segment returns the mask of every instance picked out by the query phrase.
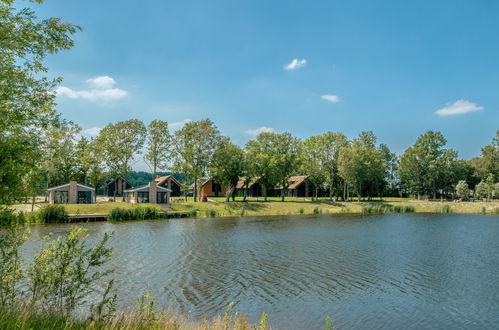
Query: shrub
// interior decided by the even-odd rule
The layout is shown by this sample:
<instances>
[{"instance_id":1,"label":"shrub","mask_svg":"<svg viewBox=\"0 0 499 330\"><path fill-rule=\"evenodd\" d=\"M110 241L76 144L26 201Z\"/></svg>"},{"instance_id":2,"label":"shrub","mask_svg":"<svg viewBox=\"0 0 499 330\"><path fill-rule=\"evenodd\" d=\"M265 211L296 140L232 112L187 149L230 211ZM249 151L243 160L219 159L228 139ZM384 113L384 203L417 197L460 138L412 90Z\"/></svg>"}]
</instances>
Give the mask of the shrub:
<instances>
[{"instance_id":1,"label":"shrub","mask_svg":"<svg viewBox=\"0 0 499 330\"><path fill-rule=\"evenodd\" d=\"M205 213L206 217L216 217L217 215L217 211L213 209L209 209L211 210L206 210Z\"/></svg>"},{"instance_id":2,"label":"shrub","mask_svg":"<svg viewBox=\"0 0 499 330\"><path fill-rule=\"evenodd\" d=\"M47 205L41 209L37 214L38 216L38 220L43 223L68 223L70 219L63 205Z\"/></svg>"},{"instance_id":3,"label":"shrub","mask_svg":"<svg viewBox=\"0 0 499 330\"><path fill-rule=\"evenodd\" d=\"M299 212L300 214L304 214L304 208L300 208Z\"/></svg>"},{"instance_id":4,"label":"shrub","mask_svg":"<svg viewBox=\"0 0 499 330\"><path fill-rule=\"evenodd\" d=\"M131 220L132 216L131 210L130 209L120 208L114 208L109 212L108 216L108 220L114 221L118 221Z\"/></svg>"},{"instance_id":5,"label":"shrub","mask_svg":"<svg viewBox=\"0 0 499 330\"><path fill-rule=\"evenodd\" d=\"M313 214L320 214L321 213L321 209L317 207L316 206L313 210Z\"/></svg>"},{"instance_id":6,"label":"shrub","mask_svg":"<svg viewBox=\"0 0 499 330\"><path fill-rule=\"evenodd\" d=\"M189 217L197 217L198 211L197 209L193 209L195 210L190 210L189 213Z\"/></svg>"}]
</instances>

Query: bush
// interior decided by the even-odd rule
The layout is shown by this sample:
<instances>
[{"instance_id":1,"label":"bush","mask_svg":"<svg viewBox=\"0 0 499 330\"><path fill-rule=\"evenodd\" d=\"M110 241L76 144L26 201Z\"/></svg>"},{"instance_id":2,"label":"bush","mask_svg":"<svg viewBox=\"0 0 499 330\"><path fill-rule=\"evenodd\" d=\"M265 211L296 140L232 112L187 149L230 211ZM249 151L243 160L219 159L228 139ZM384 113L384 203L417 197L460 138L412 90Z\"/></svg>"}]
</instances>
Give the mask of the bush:
<instances>
[{"instance_id":1,"label":"bush","mask_svg":"<svg viewBox=\"0 0 499 330\"><path fill-rule=\"evenodd\" d=\"M320 208L316 207L313 209L313 214L318 214L322 213Z\"/></svg>"},{"instance_id":2,"label":"bush","mask_svg":"<svg viewBox=\"0 0 499 330\"><path fill-rule=\"evenodd\" d=\"M37 214L38 220L43 223L68 223L70 219L63 205L47 205L40 210Z\"/></svg>"},{"instance_id":3,"label":"bush","mask_svg":"<svg viewBox=\"0 0 499 330\"><path fill-rule=\"evenodd\" d=\"M217 211L213 209L209 209L211 210L206 210L205 213L206 217L216 217L217 215Z\"/></svg>"},{"instance_id":4,"label":"bush","mask_svg":"<svg viewBox=\"0 0 499 330\"><path fill-rule=\"evenodd\" d=\"M304 214L304 208L300 208L299 212L300 214Z\"/></svg>"}]
</instances>

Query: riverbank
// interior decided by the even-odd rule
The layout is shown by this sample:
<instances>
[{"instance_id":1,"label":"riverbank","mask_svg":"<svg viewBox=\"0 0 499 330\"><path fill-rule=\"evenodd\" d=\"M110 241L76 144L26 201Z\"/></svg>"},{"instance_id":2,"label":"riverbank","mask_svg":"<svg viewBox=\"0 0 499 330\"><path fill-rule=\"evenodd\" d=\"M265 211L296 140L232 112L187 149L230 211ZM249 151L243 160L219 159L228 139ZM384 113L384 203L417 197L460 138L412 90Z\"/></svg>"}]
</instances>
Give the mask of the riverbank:
<instances>
[{"instance_id":1,"label":"riverbank","mask_svg":"<svg viewBox=\"0 0 499 330\"><path fill-rule=\"evenodd\" d=\"M146 203L134 204L119 202L100 202L93 204L69 204L61 205L69 216L69 222L142 220L153 219L184 218L206 218L229 217L290 215L325 214L377 214L400 213L468 214L478 214L499 215L499 201L485 202L465 202L398 200L347 202L335 202L327 200L311 201L305 201L296 198L285 202L273 200L267 202L259 201L244 201L226 202L220 199L213 199L208 202L189 202L173 204L168 206ZM48 204L41 203L37 206L38 211L26 213L24 204L14 205L13 209L18 212L23 212L28 223L38 223L36 214ZM46 223L51 221L40 221ZM153 214L157 214L156 218Z\"/></svg>"},{"instance_id":2,"label":"riverbank","mask_svg":"<svg viewBox=\"0 0 499 330\"><path fill-rule=\"evenodd\" d=\"M172 204L171 208L176 211L185 211L200 217L252 216L283 215L312 214L361 214L384 213L435 213L439 214L444 213L469 214L499 214L499 202L440 202L418 201L395 201L353 202L333 202L322 200L317 202L301 201L279 202L275 201L269 202L210 202L206 203L198 202L194 202L179 204Z\"/></svg>"}]
</instances>

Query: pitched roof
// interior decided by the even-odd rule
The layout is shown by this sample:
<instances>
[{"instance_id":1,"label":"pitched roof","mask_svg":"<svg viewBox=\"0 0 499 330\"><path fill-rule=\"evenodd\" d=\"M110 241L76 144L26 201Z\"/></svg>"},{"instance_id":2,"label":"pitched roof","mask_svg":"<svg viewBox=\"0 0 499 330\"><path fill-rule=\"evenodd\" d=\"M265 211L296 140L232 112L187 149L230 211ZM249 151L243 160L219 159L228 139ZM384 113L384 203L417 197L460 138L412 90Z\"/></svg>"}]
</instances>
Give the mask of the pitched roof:
<instances>
[{"instance_id":1,"label":"pitched roof","mask_svg":"<svg viewBox=\"0 0 499 330\"><path fill-rule=\"evenodd\" d=\"M175 182L178 186L182 186L180 182L172 175L168 175L168 176L157 177L153 180L158 184L156 185L161 185L167 181L169 179L170 179Z\"/></svg>"},{"instance_id":2,"label":"pitched roof","mask_svg":"<svg viewBox=\"0 0 499 330\"><path fill-rule=\"evenodd\" d=\"M238 182L236 186L236 189L241 189L245 188L245 185L246 177L241 177ZM253 177L255 178L251 178L250 182L248 184L248 188L250 188L256 183L259 178L260 177Z\"/></svg>"},{"instance_id":3,"label":"pitched roof","mask_svg":"<svg viewBox=\"0 0 499 330\"><path fill-rule=\"evenodd\" d=\"M125 192L133 192L145 190L149 190L150 186L150 182L149 184L145 185L130 189L126 190L123 191ZM172 192L172 190L168 188L162 187L157 185L156 188L159 190L170 192Z\"/></svg>"},{"instance_id":4,"label":"pitched roof","mask_svg":"<svg viewBox=\"0 0 499 330\"><path fill-rule=\"evenodd\" d=\"M66 183L68 184L65 184L47 189L47 191L50 191L65 187L69 187L70 185L70 183ZM76 183L77 187L85 188L87 189L94 190L95 192L95 188L80 184Z\"/></svg>"},{"instance_id":5,"label":"pitched roof","mask_svg":"<svg viewBox=\"0 0 499 330\"><path fill-rule=\"evenodd\" d=\"M307 178L309 176L291 176L288 180L288 189L295 189L299 187ZM275 188L276 189L282 189L282 184L278 184Z\"/></svg>"}]
</instances>

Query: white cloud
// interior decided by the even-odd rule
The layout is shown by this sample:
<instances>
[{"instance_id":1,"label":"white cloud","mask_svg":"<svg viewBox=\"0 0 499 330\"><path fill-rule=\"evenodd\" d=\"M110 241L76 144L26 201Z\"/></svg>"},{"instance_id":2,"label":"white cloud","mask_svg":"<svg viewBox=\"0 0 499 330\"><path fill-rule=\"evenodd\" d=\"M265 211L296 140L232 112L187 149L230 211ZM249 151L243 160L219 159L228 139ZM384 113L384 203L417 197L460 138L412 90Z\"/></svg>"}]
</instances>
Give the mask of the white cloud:
<instances>
[{"instance_id":1,"label":"white cloud","mask_svg":"<svg viewBox=\"0 0 499 330\"><path fill-rule=\"evenodd\" d=\"M85 81L95 88L102 89L109 89L113 87L116 83L116 81L112 78L108 76L98 76L98 77L87 79L89 80Z\"/></svg>"},{"instance_id":2,"label":"white cloud","mask_svg":"<svg viewBox=\"0 0 499 330\"><path fill-rule=\"evenodd\" d=\"M258 127L260 128L246 130L245 133L251 135L256 136L262 133L272 133L276 131L272 128L264 126L261 127Z\"/></svg>"},{"instance_id":3,"label":"white cloud","mask_svg":"<svg viewBox=\"0 0 499 330\"><path fill-rule=\"evenodd\" d=\"M128 92L124 90L117 88L112 87L117 83L113 78L106 76L100 76L86 80L91 88L87 90L88 89L79 90L75 90L65 86L61 86L56 89L56 94L59 96L64 96L73 99L83 99L93 101L113 101L121 99L127 96Z\"/></svg>"},{"instance_id":4,"label":"white cloud","mask_svg":"<svg viewBox=\"0 0 499 330\"><path fill-rule=\"evenodd\" d=\"M191 120L193 119L185 119L179 122L169 123L169 127L173 129L179 129L183 127L186 124L193 121Z\"/></svg>"},{"instance_id":5,"label":"white cloud","mask_svg":"<svg viewBox=\"0 0 499 330\"><path fill-rule=\"evenodd\" d=\"M479 111L484 109L484 107L483 106L479 106L471 102L464 100L460 99L462 100L458 100L452 104L448 104L447 106L436 111L435 113L441 116L445 116L463 114Z\"/></svg>"},{"instance_id":6,"label":"white cloud","mask_svg":"<svg viewBox=\"0 0 499 330\"><path fill-rule=\"evenodd\" d=\"M321 99L325 100L329 102L336 103L338 103L340 100L339 96L330 94L326 94L321 96Z\"/></svg>"},{"instance_id":7,"label":"white cloud","mask_svg":"<svg viewBox=\"0 0 499 330\"><path fill-rule=\"evenodd\" d=\"M80 132L84 135L93 137L96 136L97 136L102 128L98 127L90 127L92 128L85 129Z\"/></svg>"},{"instance_id":8,"label":"white cloud","mask_svg":"<svg viewBox=\"0 0 499 330\"><path fill-rule=\"evenodd\" d=\"M300 60L295 58L288 64L284 66L284 70L294 70L304 66L307 62L306 59L302 59Z\"/></svg>"}]
</instances>

